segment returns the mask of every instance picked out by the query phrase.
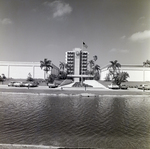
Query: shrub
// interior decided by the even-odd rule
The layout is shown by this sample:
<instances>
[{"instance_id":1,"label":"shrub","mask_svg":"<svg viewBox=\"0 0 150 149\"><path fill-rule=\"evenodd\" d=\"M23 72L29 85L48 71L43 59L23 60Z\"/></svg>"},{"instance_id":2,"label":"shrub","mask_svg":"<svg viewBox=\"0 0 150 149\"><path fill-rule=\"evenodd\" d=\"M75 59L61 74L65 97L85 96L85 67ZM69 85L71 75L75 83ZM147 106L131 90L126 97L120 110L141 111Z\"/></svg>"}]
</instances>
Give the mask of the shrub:
<instances>
[{"instance_id":1,"label":"shrub","mask_svg":"<svg viewBox=\"0 0 150 149\"><path fill-rule=\"evenodd\" d=\"M54 74L52 74L48 77L47 82L49 83L53 83L56 78L57 80L57 76Z\"/></svg>"},{"instance_id":2,"label":"shrub","mask_svg":"<svg viewBox=\"0 0 150 149\"><path fill-rule=\"evenodd\" d=\"M28 76L27 81L33 81L35 80L31 77L29 77Z\"/></svg>"},{"instance_id":3,"label":"shrub","mask_svg":"<svg viewBox=\"0 0 150 149\"><path fill-rule=\"evenodd\" d=\"M94 77L95 78L93 79L98 81L100 79L100 75L99 72L96 72Z\"/></svg>"},{"instance_id":4,"label":"shrub","mask_svg":"<svg viewBox=\"0 0 150 149\"><path fill-rule=\"evenodd\" d=\"M28 73L27 79L25 80L30 81L34 81L34 79L32 77L31 73Z\"/></svg>"},{"instance_id":5,"label":"shrub","mask_svg":"<svg viewBox=\"0 0 150 149\"><path fill-rule=\"evenodd\" d=\"M67 73L63 71L60 71L59 75L59 79L66 79L67 77Z\"/></svg>"},{"instance_id":6,"label":"shrub","mask_svg":"<svg viewBox=\"0 0 150 149\"><path fill-rule=\"evenodd\" d=\"M1 81L3 85L4 80L0 75L0 83Z\"/></svg>"},{"instance_id":7,"label":"shrub","mask_svg":"<svg viewBox=\"0 0 150 149\"><path fill-rule=\"evenodd\" d=\"M2 78L5 79L6 79L6 78L5 74L2 74Z\"/></svg>"},{"instance_id":8,"label":"shrub","mask_svg":"<svg viewBox=\"0 0 150 149\"><path fill-rule=\"evenodd\" d=\"M120 86L122 82L127 82L127 77L128 79L129 75L127 72L121 72L117 74L118 75L113 78L114 83Z\"/></svg>"}]
</instances>

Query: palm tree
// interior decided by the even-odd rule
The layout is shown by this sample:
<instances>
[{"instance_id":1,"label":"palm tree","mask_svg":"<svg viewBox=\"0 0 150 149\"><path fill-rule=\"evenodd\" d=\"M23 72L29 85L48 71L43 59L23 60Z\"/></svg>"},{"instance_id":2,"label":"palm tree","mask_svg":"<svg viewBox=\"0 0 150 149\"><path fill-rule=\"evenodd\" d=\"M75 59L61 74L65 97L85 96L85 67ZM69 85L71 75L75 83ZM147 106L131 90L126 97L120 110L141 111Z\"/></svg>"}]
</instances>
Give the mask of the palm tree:
<instances>
[{"instance_id":1,"label":"palm tree","mask_svg":"<svg viewBox=\"0 0 150 149\"><path fill-rule=\"evenodd\" d=\"M97 72L99 77L99 75L98 68L99 70L100 66L95 64L95 63L98 58L98 56L96 55L94 55L92 60L91 60L88 62L89 68L86 73L86 74L90 75L94 75L94 72L96 76L97 74Z\"/></svg>"},{"instance_id":2,"label":"palm tree","mask_svg":"<svg viewBox=\"0 0 150 149\"><path fill-rule=\"evenodd\" d=\"M118 73L116 77L114 77L114 83L115 83L120 86L122 82L126 82L128 77L129 77L129 74L126 72L120 72L122 73Z\"/></svg>"},{"instance_id":3,"label":"palm tree","mask_svg":"<svg viewBox=\"0 0 150 149\"><path fill-rule=\"evenodd\" d=\"M63 72L69 73L67 72L71 69L71 65L70 67L67 63L61 62L60 61L59 68L60 66L60 71L65 71Z\"/></svg>"},{"instance_id":4,"label":"palm tree","mask_svg":"<svg viewBox=\"0 0 150 149\"><path fill-rule=\"evenodd\" d=\"M90 70L90 74L93 75L94 71L93 73L94 64L95 66L94 60L90 60L88 64L89 64Z\"/></svg>"},{"instance_id":5,"label":"palm tree","mask_svg":"<svg viewBox=\"0 0 150 149\"><path fill-rule=\"evenodd\" d=\"M71 67L66 63L62 62L61 61L59 65L60 69L60 78L65 79L66 79L67 75L69 72L70 69L71 71Z\"/></svg>"},{"instance_id":6,"label":"palm tree","mask_svg":"<svg viewBox=\"0 0 150 149\"><path fill-rule=\"evenodd\" d=\"M95 80L99 80L100 79L100 75L99 71L101 70L99 65L96 64L94 67L95 74L94 77Z\"/></svg>"},{"instance_id":7,"label":"palm tree","mask_svg":"<svg viewBox=\"0 0 150 149\"><path fill-rule=\"evenodd\" d=\"M100 66L96 64L94 67L94 71L99 72L100 70Z\"/></svg>"},{"instance_id":8,"label":"palm tree","mask_svg":"<svg viewBox=\"0 0 150 149\"><path fill-rule=\"evenodd\" d=\"M48 73L51 69L52 68L53 68L51 61L52 60L47 60L45 57L44 61L40 61L40 68L44 70L45 71L46 77L45 76L46 80L48 77Z\"/></svg>"},{"instance_id":9,"label":"palm tree","mask_svg":"<svg viewBox=\"0 0 150 149\"><path fill-rule=\"evenodd\" d=\"M71 68L72 67L67 64L65 64L65 66L67 74L70 74Z\"/></svg>"},{"instance_id":10,"label":"palm tree","mask_svg":"<svg viewBox=\"0 0 150 149\"><path fill-rule=\"evenodd\" d=\"M71 65L70 67L66 62L65 64L64 67L65 65L65 70L68 75L68 71L71 69Z\"/></svg>"},{"instance_id":11,"label":"palm tree","mask_svg":"<svg viewBox=\"0 0 150 149\"><path fill-rule=\"evenodd\" d=\"M59 66L60 70L60 71L64 71L65 65L65 63L64 62L60 62Z\"/></svg>"},{"instance_id":12,"label":"palm tree","mask_svg":"<svg viewBox=\"0 0 150 149\"><path fill-rule=\"evenodd\" d=\"M110 61L111 64L109 65L107 69L109 69L110 73L114 76L113 77L117 75L118 71L119 73L120 71L121 64L117 62L119 61L116 60L114 61Z\"/></svg>"}]
</instances>

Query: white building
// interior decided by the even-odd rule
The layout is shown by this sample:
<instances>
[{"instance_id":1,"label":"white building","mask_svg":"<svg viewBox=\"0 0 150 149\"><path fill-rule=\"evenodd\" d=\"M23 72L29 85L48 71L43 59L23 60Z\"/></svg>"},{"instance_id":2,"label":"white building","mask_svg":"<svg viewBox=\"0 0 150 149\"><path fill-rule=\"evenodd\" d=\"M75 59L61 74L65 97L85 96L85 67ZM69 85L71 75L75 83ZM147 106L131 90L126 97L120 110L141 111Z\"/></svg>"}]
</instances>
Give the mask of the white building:
<instances>
[{"instance_id":1,"label":"white building","mask_svg":"<svg viewBox=\"0 0 150 149\"><path fill-rule=\"evenodd\" d=\"M143 67L143 65L121 65L121 66L120 70L124 72L127 72L129 74L129 78L126 80L131 81L150 81L150 67ZM102 68L101 71L101 80L105 80L106 75L109 73L109 69L108 71L107 66L106 66Z\"/></svg>"},{"instance_id":2,"label":"white building","mask_svg":"<svg viewBox=\"0 0 150 149\"><path fill-rule=\"evenodd\" d=\"M29 73L31 74L33 78L40 78L44 79L45 78L44 74L45 74L43 70L41 70L40 66L40 62L20 62L4 61L0 61L0 75L4 73L7 78L26 79ZM89 53L86 51L82 51L83 53L81 54L81 49L77 48L76 48L72 51L67 51L66 54L66 63L71 66L70 72L70 76L74 77L76 82L80 80L78 79L82 77L85 78L90 76L84 75L84 74L87 69L88 55ZM150 67L143 67L143 65L121 65L121 71L125 72L129 72L128 73L130 77L126 80L131 81L150 81ZM106 66L102 68L101 69L101 80L105 80L106 75L110 72L109 71L107 68L107 66ZM58 75L59 73L59 68L53 64L52 63L53 68L50 73L50 74L54 74Z\"/></svg>"},{"instance_id":3,"label":"white building","mask_svg":"<svg viewBox=\"0 0 150 149\"><path fill-rule=\"evenodd\" d=\"M76 77L74 76L78 77L76 79L76 81L79 81L79 78L80 76L85 74L87 70L88 61L88 57L89 53L87 51L83 51L79 48L76 48L71 51L67 51L66 54L66 63L67 63L69 67L68 68L69 75L67 76L71 75L69 76Z\"/></svg>"},{"instance_id":4,"label":"white building","mask_svg":"<svg viewBox=\"0 0 150 149\"><path fill-rule=\"evenodd\" d=\"M40 78L44 79L44 74L45 74L43 70L41 70L40 66L40 62L20 62L4 61L0 61L0 75L2 74L6 74L4 75L8 78L22 79L26 79L29 73L30 73L33 78ZM59 72L59 68L53 64L52 63L53 68L50 73L52 74L56 74L56 76Z\"/></svg>"}]
</instances>

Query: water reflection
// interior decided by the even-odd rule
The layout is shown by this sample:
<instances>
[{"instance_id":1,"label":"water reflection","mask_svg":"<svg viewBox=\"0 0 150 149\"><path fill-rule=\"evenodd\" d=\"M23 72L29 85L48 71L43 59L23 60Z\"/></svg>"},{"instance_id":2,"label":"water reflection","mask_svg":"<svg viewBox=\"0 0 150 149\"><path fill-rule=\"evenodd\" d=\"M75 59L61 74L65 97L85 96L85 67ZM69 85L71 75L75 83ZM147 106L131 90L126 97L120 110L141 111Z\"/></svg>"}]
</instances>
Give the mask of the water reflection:
<instances>
[{"instance_id":1,"label":"water reflection","mask_svg":"<svg viewBox=\"0 0 150 149\"><path fill-rule=\"evenodd\" d=\"M150 136L150 103L149 98L143 97L103 97L99 98L97 97L93 98L89 97L58 97L35 95L29 95L7 94L1 94L0 99L0 143L13 143L34 144L51 145L73 147L84 147L107 148L142 148L150 146L149 142Z\"/></svg>"}]
</instances>

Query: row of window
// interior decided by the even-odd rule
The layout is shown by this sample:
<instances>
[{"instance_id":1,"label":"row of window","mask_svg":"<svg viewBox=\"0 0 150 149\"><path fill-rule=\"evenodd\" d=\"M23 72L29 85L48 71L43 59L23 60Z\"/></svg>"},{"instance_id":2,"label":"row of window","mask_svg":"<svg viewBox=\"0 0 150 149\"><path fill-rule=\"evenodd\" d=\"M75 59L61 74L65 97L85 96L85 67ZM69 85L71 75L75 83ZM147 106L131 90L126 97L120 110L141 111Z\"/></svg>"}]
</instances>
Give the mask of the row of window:
<instances>
[{"instance_id":1,"label":"row of window","mask_svg":"<svg viewBox=\"0 0 150 149\"><path fill-rule=\"evenodd\" d=\"M87 61L89 59L85 58L82 58L81 61Z\"/></svg>"},{"instance_id":2,"label":"row of window","mask_svg":"<svg viewBox=\"0 0 150 149\"><path fill-rule=\"evenodd\" d=\"M81 65L81 68L87 68L87 65Z\"/></svg>"},{"instance_id":3,"label":"row of window","mask_svg":"<svg viewBox=\"0 0 150 149\"><path fill-rule=\"evenodd\" d=\"M81 67L87 67L87 63L83 63L82 62ZM68 62L69 67L70 66L74 66L74 63L70 63Z\"/></svg>"},{"instance_id":4,"label":"row of window","mask_svg":"<svg viewBox=\"0 0 150 149\"><path fill-rule=\"evenodd\" d=\"M82 55L88 55L88 53L83 51L82 53L81 51ZM67 54L74 54L76 52L67 52Z\"/></svg>"},{"instance_id":5,"label":"row of window","mask_svg":"<svg viewBox=\"0 0 150 149\"><path fill-rule=\"evenodd\" d=\"M67 56L67 58L74 58L73 54L72 56Z\"/></svg>"},{"instance_id":6,"label":"row of window","mask_svg":"<svg viewBox=\"0 0 150 149\"><path fill-rule=\"evenodd\" d=\"M82 52L82 55L88 55L88 53Z\"/></svg>"},{"instance_id":7,"label":"row of window","mask_svg":"<svg viewBox=\"0 0 150 149\"><path fill-rule=\"evenodd\" d=\"M69 66L74 66L74 64L72 63L68 63Z\"/></svg>"},{"instance_id":8,"label":"row of window","mask_svg":"<svg viewBox=\"0 0 150 149\"><path fill-rule=\"evenodd\" d=\"M81 54L82 57L88 57L88 55L86 54ZM74 56L74 53L70 54L67 54L67 56Z\"/></svg>"},{"instance_id":9,"label":"row of window","mask_svg":"<svg viewBox=\"0 0 150 149\"><path fill-rule=\"evenodd\" d=\"M73 64L75 62L73 61L68 61L68 63Z\"/></svg>"},{"instance_id":10,"label":"row of window","mask_svg":"<svg viewBox=\"0 0 150 149\"><path fill-rule=\"evenodd\" d=\"M69 54L74 54L74 52L66 52Z\"/></svg>"}]
</instances>

